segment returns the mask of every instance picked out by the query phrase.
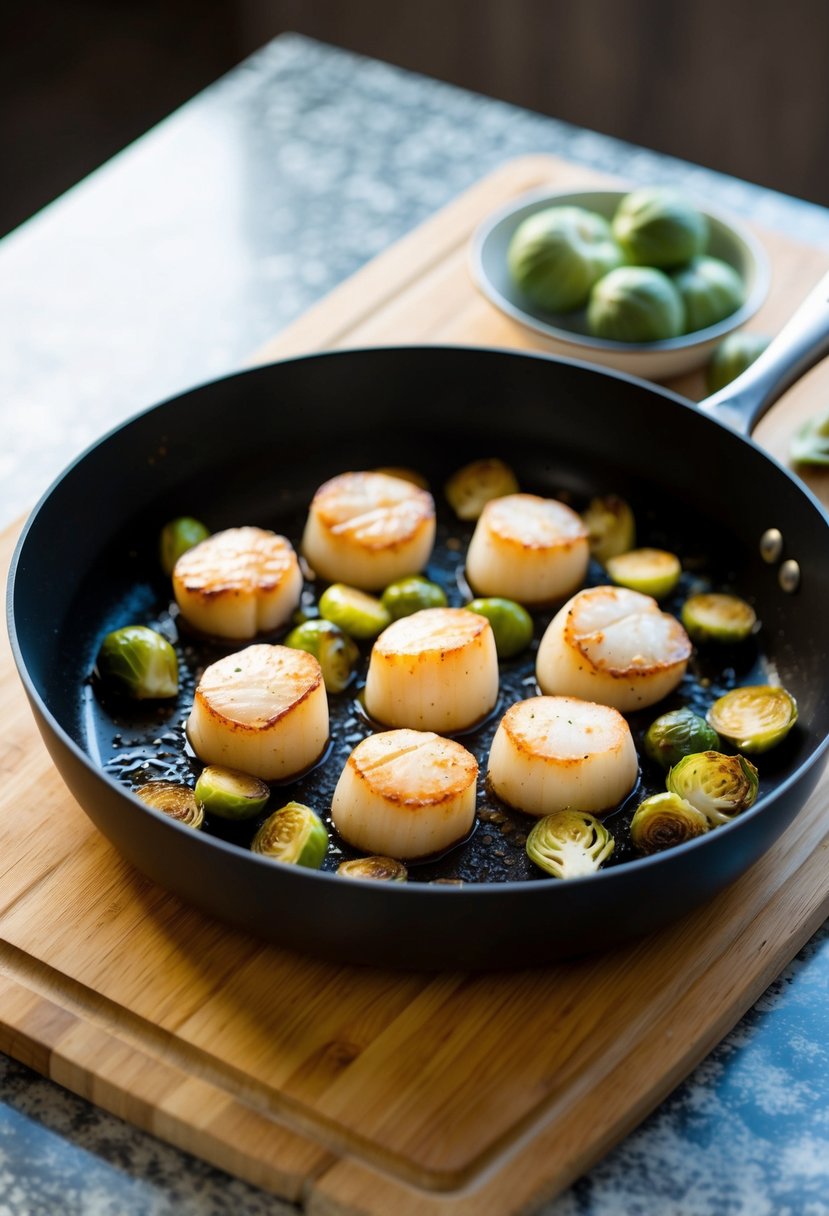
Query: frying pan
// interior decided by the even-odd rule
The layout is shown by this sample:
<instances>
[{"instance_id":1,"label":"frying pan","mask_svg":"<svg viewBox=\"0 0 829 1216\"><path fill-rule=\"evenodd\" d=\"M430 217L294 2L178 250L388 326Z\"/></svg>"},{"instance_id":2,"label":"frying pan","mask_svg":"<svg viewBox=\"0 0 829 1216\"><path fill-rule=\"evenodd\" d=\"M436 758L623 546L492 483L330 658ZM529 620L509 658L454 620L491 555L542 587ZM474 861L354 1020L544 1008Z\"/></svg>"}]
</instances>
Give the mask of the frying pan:
<instances>
[{"instance_id":1,"label":"frying pan","mask_svg":"<svg viewBox=\"0 0 829 1216\"><path fill-rule=\"evenodd\" d=\"M274 942L343 962L423 969L527 966L600 948L654 929L699 905L744 872L785 829L820 778L829 742L829 560L829 520L821 504L746 434L775 396L825 352L829 340L827 282L823 282L756 365L701 409L666 389L574 361L498 350L454 347L353 350L292 359L206 384L144 412L105 436L65 471L36 507L17 546L9 579L8 618L16 664L45 743L73 796L121 854L157 883L220 919ZM613 490L634 499L654 537L703 552L720 579L757 604L766 664L798 700L801 719L777 757L761 767L761 795L753 808L701 838L656 856L632 859L583 879L383 884L273 864L226 839L205 837L139 802L107 765L106 748L126 744L100 733L113 716L103 712L88 679L101 636L143 614L155 595L157 529L164 520L187 512L202 517L211 529L251 522L293 531L321 480L343 470L405 464L422 469L436 488L461 462L497 453L515 465L523 488L574 496ZM768 530L776 529L783 541L769 549Z\"/></svg>"}]
</instances>

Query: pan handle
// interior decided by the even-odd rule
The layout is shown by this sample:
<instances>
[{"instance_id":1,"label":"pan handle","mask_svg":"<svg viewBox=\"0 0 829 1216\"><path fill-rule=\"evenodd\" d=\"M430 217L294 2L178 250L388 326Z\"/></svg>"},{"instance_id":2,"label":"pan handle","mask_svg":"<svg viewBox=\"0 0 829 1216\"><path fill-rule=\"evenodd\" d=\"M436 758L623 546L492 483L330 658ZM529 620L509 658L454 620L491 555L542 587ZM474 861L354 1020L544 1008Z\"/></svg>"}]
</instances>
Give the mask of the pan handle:
<instances>
[{"instance_id":1,"label":"pan handle","mask_svg":"<svg viewBox=\"0 0 829 1216\"><path fill-rule=\"evenodd\" d=\"M750 434L759 420L784 391L829 352L829 273L820 281L765 350L746 371L721 390L699 403L699 410L724 422L740 433Z\"/></svg>"}]
</instances>

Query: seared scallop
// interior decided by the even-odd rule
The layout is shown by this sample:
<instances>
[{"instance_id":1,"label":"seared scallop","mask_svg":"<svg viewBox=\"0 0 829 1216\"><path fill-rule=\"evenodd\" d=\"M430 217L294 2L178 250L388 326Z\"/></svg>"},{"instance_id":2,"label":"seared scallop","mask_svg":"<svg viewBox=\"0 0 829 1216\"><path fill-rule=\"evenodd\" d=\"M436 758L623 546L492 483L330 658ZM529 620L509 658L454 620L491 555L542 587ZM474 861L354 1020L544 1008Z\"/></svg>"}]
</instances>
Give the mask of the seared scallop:
<instances>
[{"instance_id":1,"label":"seared scallop","mask_svg":"<svg viewBox=\"0 0 829 1216\"><path fill-rule=\"evenodd\" d=\"M371 653L365 689L365 707L370 716L385 725L451 733L468 728L484 718L495 706L499 683L498 662L494 636L488 619L462 608L424 609L399 619L386 628L375 642Z\"/></svg>"},{"instance_id":2,"label":"seared scallop","mask_svg":"<svg viewBox=\"0 0 829 1216\"><path fill-rule=\"evenodd\" d=\"M229 639L250 639L263 632L274 630L287 621L299 602L302 588L302 577L297 557L289 541L276 533L256 527L237 527L214 534L184 553L175 564L172 577L175 599L185 619L199 631Z\"/></svg>"},{"instance_id":3,"label":"seared scallop","mask_svg":"<svg viewBox=\"0 0 829 1216\"><path fill-rule=\"evenodd\" d=\"M541 605L569 595L583 582L589 562L588 530L579 515L561 502L528 494L518 493L491 500L483 509L468 549L465 575L477 595L506 597L527 605Z\"/></svg>"},{"instance_id":4,"label":"seared scallop","mask_svg":"<svg viewBox=\"0 0 829 1216\"><path fill-rule=\"evenodd\" d=\"M363 590L380 590L398 578L419 572L429 561L435 538L435 510L432 494L407 480L380 472L347 472L331 479L318 489L312 501L300 548L314 571L324 579L345 583Z\"/></svg>"},{"instance_id":5,"label":"seared scallop","mask_svg":"<svg viewBox=\"0 0 829 1216\"><path fill-rule=\"evenodd\" d=\"M332 801L332 818L337 831L353 848L398 859L414 859L441 852L464 839L472 829L475 814L477 761L461 744L430 732L402 729L371 735L354 748L339 779Z\"/></svg>"},{"instance_id":6,"label":"seared scallop","mask_svg":"<svg viewBox=\"0 0 829 1216\"><path fill-rule=\"evenodd\" d=\"M488 768L488 782L494 793L506 803L531 815L542 816L566 809L599 813L616 806L634 788L638 775L638 758L628 724L616 709L570 697L540 696L511 705L500 722L491 747Z\"/></svg>"},{"instance_id":7,"label":"seared scallop","mask_svg":"<svg viewBox=\"0 0 829 1216\"><path fill-rule=\"evenodd\" d=\"M187 725L187 735L196 754L204 762L237 769L267 781L285 781L304 771L319 759L327 743L329 730L328 703L319 662L308 653L282 646L257 644L222 658L205 669L196 689L193 706Z\"/></svg>"},{"instance_id":8,"label":"seared scallop","mask_svg":"<svg viewBox=\"0 0 829 1216\"><path fill-rule=\"evenodd\" d=\"M603 586L583 590L570 599L552 619L542 639L537 656L536 676L543 693L570 695L612 706L626 712L650 706L665 697L681 682L693 647L683 627L675 617L661 610L654 598L620 587Z\"/></svg>"}]
</instances>

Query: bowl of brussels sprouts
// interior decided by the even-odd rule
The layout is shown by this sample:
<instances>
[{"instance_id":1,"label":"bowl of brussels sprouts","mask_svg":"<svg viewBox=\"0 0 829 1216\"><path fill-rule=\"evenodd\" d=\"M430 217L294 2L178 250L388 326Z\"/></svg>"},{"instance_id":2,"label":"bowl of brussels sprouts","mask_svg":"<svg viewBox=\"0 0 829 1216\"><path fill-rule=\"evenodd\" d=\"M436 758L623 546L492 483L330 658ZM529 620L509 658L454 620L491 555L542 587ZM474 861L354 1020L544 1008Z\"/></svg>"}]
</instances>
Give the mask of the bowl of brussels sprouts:
<instances>
[{"instance_id":1,"label":"bowl of brussels sprouts","mask_svg":"<svg viewBox=\"0 0 829 1216\"><path fill-rule=\"evenodd\" d=\"M471 272L478 287L495 306L520 326L531 331L542 349L596 363L650 379L662 380L705 366L724 337L739 329L755 314L766 297L769 284L768 260L760 243L740 222L717 213L670 187L645 187L631 190L532 191L489 216L477 229L471 243Z\"/></svg>"}]
</instances>

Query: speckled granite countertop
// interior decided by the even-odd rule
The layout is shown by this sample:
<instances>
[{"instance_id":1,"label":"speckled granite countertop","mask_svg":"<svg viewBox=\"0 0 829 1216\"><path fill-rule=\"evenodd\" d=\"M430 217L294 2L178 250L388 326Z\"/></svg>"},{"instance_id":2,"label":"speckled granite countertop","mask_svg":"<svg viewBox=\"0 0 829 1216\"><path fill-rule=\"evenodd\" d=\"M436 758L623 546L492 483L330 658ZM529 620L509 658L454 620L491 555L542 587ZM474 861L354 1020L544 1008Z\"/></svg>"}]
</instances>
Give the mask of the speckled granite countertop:
<instances>
[{"instance_id":1,"label":"speckled granite countertop","mask_svg":"<svg viewBox=\"0 0 829 1216\"><path fill-rule=\"evenodd\" d=\"M549 152L643 183L674 181L726 208L829 249L829 213L818 207L291 35L277 39L0 244L0 407L4 440L0 453L0 523L4 526L29 507L71 457L102 432L151 402L240 366L254 349L383 248L504 160L526 152ZM829 928L825 927L716 1050L635 1133L565 1194L542 1209L544 1216L818 1216L829 1214ZM297 1210L173 1150L0 1056L0 1214L193 1215L291 1213Z\"/></svg>"}]
</instances>

